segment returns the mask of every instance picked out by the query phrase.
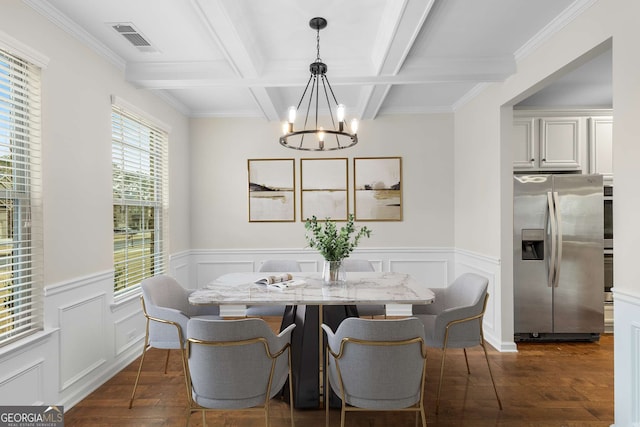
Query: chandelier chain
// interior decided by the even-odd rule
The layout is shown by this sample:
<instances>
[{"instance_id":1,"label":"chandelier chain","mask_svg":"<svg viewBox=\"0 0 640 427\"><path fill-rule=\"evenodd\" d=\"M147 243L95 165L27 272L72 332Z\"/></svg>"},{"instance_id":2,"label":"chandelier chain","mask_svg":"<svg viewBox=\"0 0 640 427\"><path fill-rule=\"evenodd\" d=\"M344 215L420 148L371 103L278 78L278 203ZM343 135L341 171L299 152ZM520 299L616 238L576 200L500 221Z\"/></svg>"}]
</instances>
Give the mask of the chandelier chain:
<instances>
[{"instance_id":1,"label":"chandelier chain","mask_svg":"<svg viewBox=\"0 0 640 427\"><path fill-rule=\"evenodd\" d=\"M316 60L317 62L321 62L320 53L320 30L318 27L317 32L317 55Z\"/></svg>"}]
</instances>

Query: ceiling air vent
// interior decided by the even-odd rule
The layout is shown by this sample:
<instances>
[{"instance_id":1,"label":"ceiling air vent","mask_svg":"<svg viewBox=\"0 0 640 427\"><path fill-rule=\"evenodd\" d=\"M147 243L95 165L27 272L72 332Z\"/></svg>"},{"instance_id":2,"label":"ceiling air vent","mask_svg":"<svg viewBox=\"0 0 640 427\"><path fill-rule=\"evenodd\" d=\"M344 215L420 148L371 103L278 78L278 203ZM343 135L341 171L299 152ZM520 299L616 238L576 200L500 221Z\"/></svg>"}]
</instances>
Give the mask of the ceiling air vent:
<instances>
[{"instance_id":1,"label":"ceiling air vent","mask_svg":"<svg viewBox=\"0 0 640 427\"><path fill-rule=\"evenodd\" d=\"M155 52L157 51L141 33L130 23L120 23L116 24L110 24L114 30L115 30L131 43L135 47L139 50L143 52Z\"/></svg>"}]
</instances>

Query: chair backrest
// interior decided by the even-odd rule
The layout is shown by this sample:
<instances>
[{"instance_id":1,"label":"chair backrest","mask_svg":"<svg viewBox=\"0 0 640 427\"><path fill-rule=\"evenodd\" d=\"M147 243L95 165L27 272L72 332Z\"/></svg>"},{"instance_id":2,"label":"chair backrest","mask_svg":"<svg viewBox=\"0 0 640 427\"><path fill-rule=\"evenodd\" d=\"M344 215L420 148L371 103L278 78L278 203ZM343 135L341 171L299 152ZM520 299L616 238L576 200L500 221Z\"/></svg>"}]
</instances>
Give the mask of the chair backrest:
<instances>
[{"instance_id":1,"label":"chair backrest","mask_svg":"<svg viewBox=\"0 0 640 427\"><path fill-rule=\"evenodd\" d=\"M251 318L235 320L216 320L197 318L192 318L187 325L187 358L192 395L195 402L204 407L223 409L246 408L266 404L270 376L273 380L269 392L269 399L275 396L285 384L289 370L289 347L292 331L296 325L291 325L278 335L274 334L266 322L258 318Z\"/></svg>"},{"instance_id":2,"label":"chair backrest","mask_svg":"<svg viewBox=\"0 0 640 427\"><path fill-rule=\"evenodd\" d=\"M444 345L445 331L447 324L453 320L457 320L479 316L478 319L455 324L449 327L447 346L451 348L464 348L481 344L481 336L482 318L486 305L488 282L488 278L472 273L467 273L458 277L444 292L444 309L436 318L433 337L437 341Z\"/></svg>"},{"instance_id":3,"label":"chair backrest","mask_svg":"<svg viewBox=\"0 0 640 427\"><path fill-rule=\"evenodd\" d=\"M367 260L346 258L348 259L343 260L343 266L346 272L371 272L375 271L375 270L371 262Z\"/></svg>"},{"instance_id":4,"label":"chair backrest","mask_svg":"<svg viewBox=\"0 0 640 427\"><path fill-rule=\"evenodd\" d=\"M327 340L330 351L337 356L329 358L328 370L332 389L341 397L340 378L344 389L345 403L361 408L376 409L392 409L405 408L415 404L421 399L424 382L424 371L426 354L424 347L424 328L422 322L416 318L374 320L358 318L347 318L340 325L334 334L326 324L322 326L327 334Z\"/></svg>"},{"instance_id":5,"label":"chair backrest","mask_svg":"<svg viewBox=\"0 0 640 427\"><path fill-rule=\"evenodd\" d=\"M154 306L171 308L185 312L190 312L188 297L190 292L181 286L173 277L166 275L157 275L143 280L141 284L142 293L148 310Z\"/></svg>"},{"instance_id":6,"label":"chair backrest","mask_svg":"<svg viewBox=\"0 0 640 427\"><path fill-rule=\"evenodd\" d=\"M264 272L300 272L301 270L298 262L294 260L265 260L261 266L259 271Z\"/></svg>"},{"instance_id":7,"label":"chair backrest","mask_svg":"<svg viewBox=\"0 0 640 427\"><path fill-rule=\"evenodd\" d=\"M177 323L180 327L180 334L186 339L184 335L187 326L188 314L191 309L188 300L189 291L185 289L173 278L167 275L158 275L142 280L141 287L145 314L155 319L165 320ZM181 348L178 332L175 325L153 321L149 321L149 341L150 345L157 348L176 349Z\"/></svg>"},{"instance_id":8,"label":"chair backrest","mask_svg":"<svg viewBox=\"0 0 640 427\"><path fill-rule=\"evenodd\" d=\"M460 307L474 307L477 315L481 312L488 286L488 279L475 273L466 273L461 275L452 283L446 288L444 306L445 309Z\"/></svg>"}]
</instances>

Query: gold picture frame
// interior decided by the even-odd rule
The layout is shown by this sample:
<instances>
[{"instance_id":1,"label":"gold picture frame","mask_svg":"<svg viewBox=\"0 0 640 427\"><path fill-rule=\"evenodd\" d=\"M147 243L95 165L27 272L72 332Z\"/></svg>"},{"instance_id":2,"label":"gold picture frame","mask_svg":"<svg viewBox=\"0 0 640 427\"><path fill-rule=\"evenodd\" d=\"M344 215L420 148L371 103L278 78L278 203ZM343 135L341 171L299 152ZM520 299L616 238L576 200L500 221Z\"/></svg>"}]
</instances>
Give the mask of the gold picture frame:
<instances>
[{"instance_id":1,"label":"gold picture frame","mask_svg":"<svg viewBox=\"0 0 640 427\"><path fill-rule=\"evenodd\" d=\"M403 216L402 183L402 157L364 157L353 159L354 199L354 216L356 221L402 221Z\"/></svg>"},{"instance_id":2,"label":"gold picture frame","mask_svg":"<svg viewBox=\"0 0 640 427\"><path fill-rule=\"evenodd\" d=\"M248 212L249 222L295 222L296 191L295 182L295 158L287 159L248 159L247 163L248 175Z\"/></svg>"},{"instance_id":3,"label":"gold picture frame","mask_svg":"<svg viewBox=\"0 0 640 427\"><path fill-rule=\"evenodd\" d=\"M301 188L301 220L303 221L315 215L320 221L329 218L335 221L346 221L348 216L348 204L349 200L348 189L348 158L302 158L300 162Z\"/></svg>"}]
</instances>

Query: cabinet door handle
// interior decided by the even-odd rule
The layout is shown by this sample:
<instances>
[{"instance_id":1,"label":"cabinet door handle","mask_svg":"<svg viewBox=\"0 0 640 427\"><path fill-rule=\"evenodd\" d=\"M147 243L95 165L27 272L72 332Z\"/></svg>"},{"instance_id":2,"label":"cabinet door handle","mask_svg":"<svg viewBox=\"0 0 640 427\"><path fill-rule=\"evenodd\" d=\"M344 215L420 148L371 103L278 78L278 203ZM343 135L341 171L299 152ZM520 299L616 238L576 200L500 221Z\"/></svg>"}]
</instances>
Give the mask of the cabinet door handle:
<instances>
[{"instance_id":1,"label":"cabinet door handle","mask_svg":"<svg viewBox=\"0 0 640 427\"><path fill-rule=\"evenodd\" d=\"M543 158L542 161L545 162L546 162L546 158Z\"/></svg>"},{"instance_id":2,"label":"cabinet door handle","mask_svg":"<svg viewBox=\"0 0 640 427\"><path fill-rule=\"evenodd\" d=\"M536 160L533 158L532 157L530 161L533 162Z\"/></svg>"}]
</instances>

